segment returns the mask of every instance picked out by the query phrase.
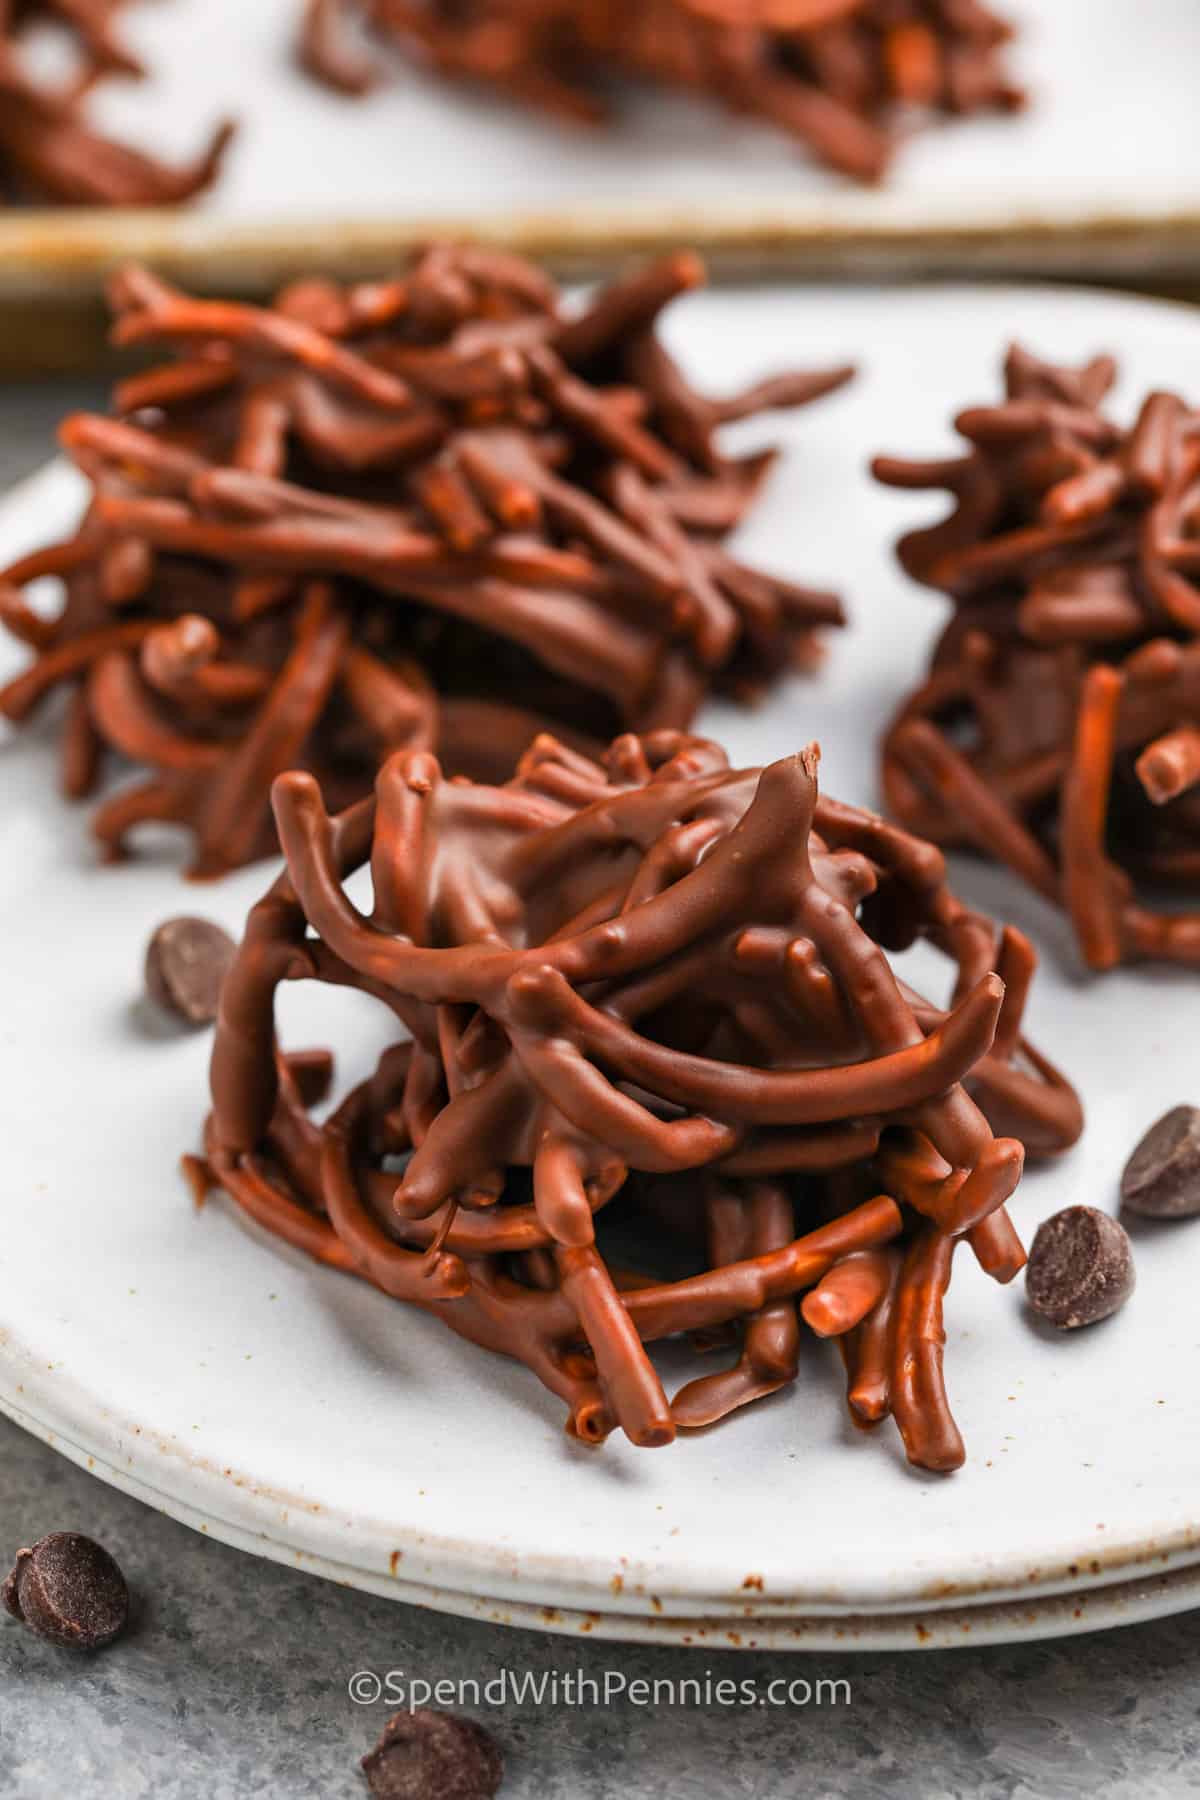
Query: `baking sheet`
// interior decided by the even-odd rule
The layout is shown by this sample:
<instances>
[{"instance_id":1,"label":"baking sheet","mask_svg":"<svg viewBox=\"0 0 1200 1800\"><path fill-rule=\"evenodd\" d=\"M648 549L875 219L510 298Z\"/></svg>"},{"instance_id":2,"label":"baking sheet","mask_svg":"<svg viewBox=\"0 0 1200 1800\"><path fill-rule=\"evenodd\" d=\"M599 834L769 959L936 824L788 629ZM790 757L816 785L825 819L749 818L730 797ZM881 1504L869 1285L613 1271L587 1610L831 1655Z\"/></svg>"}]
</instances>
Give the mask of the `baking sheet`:
<instances>
[{"instance_id":1,"label":"baking sheet","mask_svg":"<svg viewBox=\"0 0 1200 1800\"><path fill-rule=\"evenodd\" d=\"M628 92L619 133L563 128L492 97L443 84L396 61L383 88L361 101L323 91L296 67L292 53L299 0L135 0L125 15L131 39L153 72L147 83L105 82L93 100L97 122L157 150L187 156L221 115L238 115L242 126L219 186L196 206L172 213L0 212L0 303L18 309L51 360L69 357L45 310L95 296L104 269L135 255L201 287L260 289L313 264L369 273L387 265L404 245L442 230L496 238L575 266L601 263L630 250L690 240L728 266L802 266L805 272L1014 269L1146 275L1200 270L1200 114L1193 91L1200 62L1200 8L1191 0L1014 0L1005 6L1022 30L1012 58L1032 97L1026 115L958 120L917 133L900 153L887 186L868 191L816 166L783 137L697 102L643 89Z\"/></svg>"}]
</instances>

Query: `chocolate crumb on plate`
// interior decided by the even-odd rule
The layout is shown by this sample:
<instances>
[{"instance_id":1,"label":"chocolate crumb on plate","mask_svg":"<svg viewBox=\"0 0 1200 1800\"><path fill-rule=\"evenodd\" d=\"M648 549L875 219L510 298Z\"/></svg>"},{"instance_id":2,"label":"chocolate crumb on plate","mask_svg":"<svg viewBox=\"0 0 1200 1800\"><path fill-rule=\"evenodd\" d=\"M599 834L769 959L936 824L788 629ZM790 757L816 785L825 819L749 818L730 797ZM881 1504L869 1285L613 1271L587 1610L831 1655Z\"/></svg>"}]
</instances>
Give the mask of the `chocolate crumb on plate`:
<instances>
[{"instance_id":1,"label":"chocolate crumb on plate","mask_svg":"<svg viewBox=\"0 0 1200 1800\"><path fill-rule=\"evenodd\" d=\"M1026 1277L1026 1296L1033 1310L1060 1329L1067 1330L1094 1323L1115 1313L1129 1297L1136 1283L1130 1240L1118 1221L1094 1207L1078 1205L1061 1210L1039 1226L1030 1253Z\"/></svg>"},{"instance_id":2,"label":"chocolate crumb on plate","mask_svg":"<svg viewBox=\"0 0 1200 1800\"><path fill-rule=\"evenodd\" d=\"M482 1800L491 1800L500 1787L504 1767L500 1749L488 1731L473 1721L430 1709L395 1714L388 1722L376 1747L361 1759L370 1792L380 1800Z\"/></svg>"},{"instance_id":3,"label":"chocolate crumb on plate","mask_svg":"<svg viewBox=\"0 0 1200 1800\"><path fill-rule=\"evenodd\" d=\"M212 1023L217 1016L221 986L236 949L235 941L223 928L203 918L183 916L167 920L156 929L148 944L145 961L145 988L150 998L166 1012L188 1024L198 1026Z\"/></svg>"},{"instance_id":4,"label":"chocolate crumb on plate","mask_svg":"<svg viewBox=\"0 0 1200 1800\"><path fill-rule=\"evenodd\" d=\"M56 1532L43 1537L32 1547L18 1550L15 1565L0 1590L5 1609L41 1637L57 1646L86 1651L102 1648L116 1639L127 1625L130 1600L125 1580L114 1558L94 1540L75 1532Z\"/></svg>"},{"instance_id":5,"label":"chocolate crumb on plate","mask_svg":"<svg viewBox=\"0 0 1200 1800\"><path fill-rule=\"evenodd\" d=\"M1181 1105L1170 1109L1146 1132L1131 1155L1121 1176L1121 1205L1132 1213L1159 1219L1179 1219L1200 1215L1200 1107Z\"/></svg>"}]
</instances>

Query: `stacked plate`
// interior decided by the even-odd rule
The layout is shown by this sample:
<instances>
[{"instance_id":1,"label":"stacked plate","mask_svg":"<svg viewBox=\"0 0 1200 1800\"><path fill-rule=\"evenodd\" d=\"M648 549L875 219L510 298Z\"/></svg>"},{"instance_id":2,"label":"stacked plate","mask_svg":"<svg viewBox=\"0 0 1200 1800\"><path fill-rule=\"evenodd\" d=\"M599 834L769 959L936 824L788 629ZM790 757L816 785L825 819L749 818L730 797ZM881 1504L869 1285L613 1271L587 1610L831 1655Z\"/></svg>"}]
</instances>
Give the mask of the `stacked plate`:
<instances>
[{"instance_id":1,"label":"stacked plate","mask_svg":"<svg viewBox=\"0 0 1200 1800\"><path fill-rule=\"evenodd\" d=\"M859 1434L846 1421L836 1354L814 1341L798 1385L717 1428L651 1454L616 1438L590 1452L564 1438L559 1407L522 1368L489 1358L422 1317L269 1241L219 1199L197 1213L176 1170L180 1153L196 1147L207 1100L205 1041L156 1036L138 1008L140 947L164 916L199 909L235 930L271 873L260 865L199 894L180 880L171 845L123 868L96 871L84 817L55 798L50 732L0 748L0 927L5 973L0 1030L0 1120L5 1146L0 1298L0 1407L75 1459L183 1520L262 1555L302 1562L338 1580L451 1611L559 1629L704 1644L917 1646L1082 1630L1200 1603L1198 1226L1146 1230L1135 1239L1140 1287L1117 1319L1066 1339L1040 1329L1025 1311L1019 1284L1000 1290L963 1262L949 1300L947 1369L970 1460L950 1479L913 1473L893 1433ZM992 397L1008 340L1067 361L1106 348L1122 357L1118 413L1149 388L1200 382L1200 322L1179 308L1076 291L946 288L886 293L810 288L702 295L678 305L668 323L672 346L715 392L788 364L861 360L859 382L820 407L768 424L786 451L743 543L758 562L842 589L853 612L818 678L791 682L758 712L713 706L701 721L743 762L761 762L819 738L828 786L847 801L876 800L875 741L899 694L918 674L943 608L896 573L890 543L926 503L874 487L865 468L872 450L940 455L954 410ZM960 890L1032 934L1044 953L1028 1016L1031 1034L1078 1082L1090 1115L1083 1143L1062 1162L1028 1174L1014 1205L1024 1235L1065 1203L1113 1206L1119 1170L1137 1136L1168 1104L1200 1094L1200 989L1177 973L1124 969L1095 982L1080 975L1063 922L1003 874L967 864L955 871ZM0 563L70 528L81 500L73 474L54 465L0 505ZM380 1047L370 1007L297 989L286 996L289 1042L354 1044L341 1074L352 1079Z\"/></svg>"}]
</instances>

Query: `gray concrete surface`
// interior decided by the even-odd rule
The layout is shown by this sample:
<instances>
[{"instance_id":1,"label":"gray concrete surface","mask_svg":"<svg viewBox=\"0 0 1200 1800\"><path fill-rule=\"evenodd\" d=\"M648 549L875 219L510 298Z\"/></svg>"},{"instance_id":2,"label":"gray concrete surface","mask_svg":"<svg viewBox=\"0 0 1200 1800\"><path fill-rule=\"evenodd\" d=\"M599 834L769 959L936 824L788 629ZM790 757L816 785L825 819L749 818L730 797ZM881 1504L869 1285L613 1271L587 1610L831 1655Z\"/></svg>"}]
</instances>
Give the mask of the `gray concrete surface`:
<instances>
[{"instance_id":1,"label":"gray concrete surface","mask_svg":"<svg viewBox=\"0 0 1200 1800\"><path fill-rule=\"evenodd\" d=\"M793 1658L648 1649L571 1641L457 1621L364 1596L229 1550L114 1492L0 1419L0 1559L50 1529L78 1528L102 1539L123 1563L139 1598L135 1628L124 1641L89 1661L55 1650L0 1616L0 1795L7 1800L349 1800L367 1793L356 1762L381 1729L388 1706L353 1704L346 1685L355 1670L399 1670L428 1679L486 1678L502 1666L537 1677L570 1672L599 1679L609 1667L653 1681L698 1672L765 1683L781 1671L850 1682L850 1702L796 1709L616 1705L609 1709L539 1706L532 1697L478 1714L501 1738L509 1766L503 1800L908 1800L1068 1800L1089 1794L1141 1800L1200 1792L1200 1612L1155 1625L1040 1646L915 1654ZM78 385L0 391L0 488L44 459L58 416L97 397ZM18 1279L0 1243L0 1281Z\"/></svg>"},{"instance_id":2,"label":"gray concrete surface","mask_svg":"<svg viewBox=\"0 0 1200 1800\"><path fill-rule=\"evenodd\" d=\"M849 1702L777 1709L618 1704L578 1709L520 1701L470 1710L501 1739L509 1768L501 1800L955 1800L1065 1800L1100 1795L1139 1800L1200 1792L1200 1615L1040 1646L970 1651L795 1657L657 1649L576 1641L455 1620L364 1595L230 1550L108 1488L0 1419L0 1542L4 1555L49 1529L81 1529L104 1540L121 1561L139 1600L131 1635L90 1660L52 1648L0 1616L0 1796L13 1800L367 1800L357 1762L384 1724L386 1703L354 1705L346 1688L355 1671L405 1671L405 1679L485 1679L502 1667L538 1678L570 1671L602 1681L606 1668L654 1681L710 1670L714 1680L754 1678L762 1688L780 1672L849 1682Z\"/></svg>"}]
</instances>

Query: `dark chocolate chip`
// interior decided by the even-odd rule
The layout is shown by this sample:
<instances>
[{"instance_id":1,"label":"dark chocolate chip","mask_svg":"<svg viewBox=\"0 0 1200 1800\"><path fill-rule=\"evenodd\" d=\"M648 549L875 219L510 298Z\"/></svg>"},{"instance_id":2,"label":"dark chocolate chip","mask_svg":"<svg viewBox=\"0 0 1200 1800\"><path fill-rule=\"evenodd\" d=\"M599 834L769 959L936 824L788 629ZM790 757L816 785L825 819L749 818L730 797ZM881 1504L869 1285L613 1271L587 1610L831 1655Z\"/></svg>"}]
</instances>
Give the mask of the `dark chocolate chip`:
<instances>
[{"instance_id":1,"label":"dark chocolate chip","mask_svg":"<svg viewBox=\"0 0 1200 1800\"><path fill-rule=\"evenodd\" d=\"M491 1800L502 1782L503 1762L499 1748L489 1733L473 1721L430 1709L395 1714L388 1722L377 1746L361 1760L371 1793L379 1800Z\"/></svg>"},{"instance_id":2,"label":"dark chocolate chip","mask_svg":"<svg viewBox=\"0 0 1200 1800\"><path fill-rule=\"evenodd\" d=\"M18 1550L15 1566L0 1591L5 1609L38 1635L60 1647L82 1650L96 1650L112 1642L124 1630L129 1614L129 1593L119 1566L100 1544L74 1531L50 1534L31 1547Z\"/></svg>"},{"instance_id":3,"label":"dark chocolate chip","mask_svg":"<svg viewBox=\"0 0 1200 1800\"><path fill-rule=\"evenodd\" d=\"M1072 1329L1099 1321L1115 1312L1128 1299L1136 1283L1130 1240L1120 1223L1109 1215L1090 1206L1072 1206L1057 1213L1040 1225L1031 1248L1026 1277L1027 1299L1034 1310L1060 1329Z\"/></svg>"},{"instance_id":4,"label":"dark chocolate chip","mask_svg":"<svg viewBox=\"0 0 1200 1800\"><path fill-rule=\"evenodd\" d=\"M200 918L184 916L167 920L154 931L147 948L145 963L145 984L148 995L167 1012L191 1025L209 1024L216 1019L221 985L236 949L235 941L220 926Z\"/></svg>"},{"instance_id":5,"label":"dark chocolate chip","mask_svg":"<svg viewBox=\"0 0 1200 1800\"><path fill-rule=\"evenodd\" d=\"M1159 1219L1177 1219L1200 1215L1200 1108L1181 1105L1170 1110L1147 1131L1133 1152L1123 1171L1120 1190L1122 1205L1133 1213Z\"/></svg>"}]
</instances>

